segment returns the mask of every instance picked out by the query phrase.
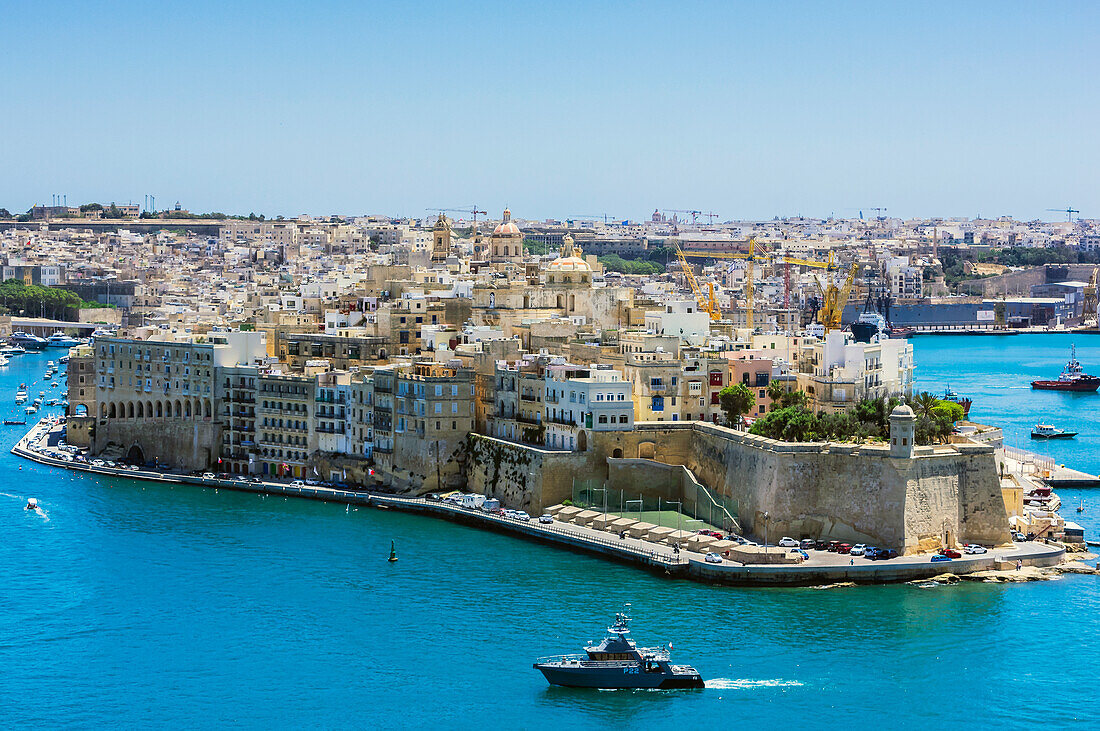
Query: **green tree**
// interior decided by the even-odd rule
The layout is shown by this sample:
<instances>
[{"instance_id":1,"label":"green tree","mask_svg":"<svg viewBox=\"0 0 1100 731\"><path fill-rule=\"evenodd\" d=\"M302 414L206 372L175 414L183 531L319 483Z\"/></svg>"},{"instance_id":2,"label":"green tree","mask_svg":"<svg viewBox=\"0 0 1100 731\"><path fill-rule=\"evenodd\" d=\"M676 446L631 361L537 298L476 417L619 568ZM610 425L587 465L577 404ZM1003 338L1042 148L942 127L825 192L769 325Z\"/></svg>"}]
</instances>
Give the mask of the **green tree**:
<instances>
[{"instance_id":1,"label":"green tree","mask_svg":"<svg viewBox=\"0 0 1100 731\"><path fill-rule=\"evenodd\" d=\"M771 400L773 404L780 404L786 392L784 385L779 381L773 380L769 382L766 391L767 395Z\"/></svg>"},{"instance_id":2,"label":"green tree","mask_svg":"<svg viewBox=\"0 0 1100 731\"><path fill-rule=\"evenodd\" d=\"M785 392L782 397L781 402L783 407L800 406L805 407L809 402L809 397L807 393L799 389Z\"/></svg>"},{"instance_id":3,"label":"green tree","mask_svg":"<svg viewBox=\"0 0 1100 731\"><path fill-rule=\"evenodd\" d=\"M913 398L911 405L916 414L927 417L931 417L933 409L940 401L932 394L925 390Z\"/></svg>"},{"instance_id":4,"label":"green tree","mask_svg":"<svg viewBox=\"0 0 1100 731\"><path fill-rule=\"evenodd\" d=\"M743 415L750 412L755 404L755 394L746 385L738 383L722 389L719 393L719 403L726 416L727 423L736 428L740 426Z\"/></svg>"},{"instance_id":5,"label":"green tree","mask_svg":"<svg viewBox=\"0 0 1100 731\"><path fill-rule=\"evenodd\" d=\"M8 209L4 208L0 208L0 218L7 219L12 218L12 215Z\"/></svg>"},{"instance_id":6,"label":"green tree","mask_svg":"<svg viewBox=\"0 0 1100 731\"><path fill-rule=\"evenodd\" d=\"M951 401L941 400L937 400L935 405L931 410L929 415L935 418L942 417L952 424L965 418L965 412L962 406Z\"/></svg>"},{"instance_id":7,"label":"green tree","mask_svg":"<svg viewBox=\"0 0 1100 731\"><path fill-rule=\"evenodd\" d=\"M532 255L544 255L549 253L551 247L546 243L537 241L529 237L525 237L523 244L528 253Z\"/></svg>"},{"instance_id":8,"label":"green tree","mask_svg":"<svg viewBox=\"0 0 1100 731\"><path fill-rule=\"evenodd\" d=\"M84 213L100 211L104 211L104 207L98 203L88 203L82 204L79 208L80 212Z\"/></svg>"}]
</instances>

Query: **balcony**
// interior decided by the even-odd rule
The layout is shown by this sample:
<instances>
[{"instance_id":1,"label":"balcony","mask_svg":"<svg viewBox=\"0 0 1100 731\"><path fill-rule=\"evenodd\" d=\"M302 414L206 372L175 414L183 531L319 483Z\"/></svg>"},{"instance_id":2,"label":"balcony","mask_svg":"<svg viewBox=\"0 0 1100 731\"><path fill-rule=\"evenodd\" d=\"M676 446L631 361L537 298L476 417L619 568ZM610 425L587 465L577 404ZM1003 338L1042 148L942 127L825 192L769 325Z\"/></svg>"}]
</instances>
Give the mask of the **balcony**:
<instances>
[{"instance_id":1,"label":"balcony","mask_svg":"<svg viewBox=\"0 0 1100 731\"><path fill-rule=\"evenodd\" d=\"M541 402L541 399L534 394L523 394L519 397L521 401L535 403Z\"/></svg>"}]
</instances>

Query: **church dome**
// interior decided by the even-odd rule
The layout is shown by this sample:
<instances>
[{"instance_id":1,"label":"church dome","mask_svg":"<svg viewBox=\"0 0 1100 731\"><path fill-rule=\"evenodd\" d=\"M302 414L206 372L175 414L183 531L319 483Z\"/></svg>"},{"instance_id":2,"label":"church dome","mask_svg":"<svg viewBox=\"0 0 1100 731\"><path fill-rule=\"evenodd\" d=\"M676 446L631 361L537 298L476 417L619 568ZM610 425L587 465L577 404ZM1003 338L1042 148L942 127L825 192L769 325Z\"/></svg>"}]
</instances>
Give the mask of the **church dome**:
<instances>
[{"instance_id":1,"label":"church dome","mask_svg":"<svg viewBox=\"0 0 1100 731\"><path fill-rule=\"evenodd\" d=\"M591 272L592 270L587 262L577 257L564 257L553 260L547 267L548 271L555 272L561 271L562 272L570 271L581 272Z\"/></svg>"},{"instance_id":2,"label":"church dome","mask_svg":"<svg viewBox=\"0 0 1100 731\"><path fill-rule=\"evenodd\" d=\"M521 232L514 222L511 221L511 214L510 210L506 208L503 213L502 222L496 226L491 235L494 237L517 237L521 236Z\"/></svg>"},{"instance_id":3,"label":"church dome","mask_svg":"<svg viewBox=\"0 0 1100 731\"><path fill-rule=\"evenodd\" d=\"M549 272L592 272L591 266L580 256L581 250L574 246L574 238L567 233L563 239L563 245L561 251L561 256L549 263L547 268Z\"/></svg>"}]
</instances>

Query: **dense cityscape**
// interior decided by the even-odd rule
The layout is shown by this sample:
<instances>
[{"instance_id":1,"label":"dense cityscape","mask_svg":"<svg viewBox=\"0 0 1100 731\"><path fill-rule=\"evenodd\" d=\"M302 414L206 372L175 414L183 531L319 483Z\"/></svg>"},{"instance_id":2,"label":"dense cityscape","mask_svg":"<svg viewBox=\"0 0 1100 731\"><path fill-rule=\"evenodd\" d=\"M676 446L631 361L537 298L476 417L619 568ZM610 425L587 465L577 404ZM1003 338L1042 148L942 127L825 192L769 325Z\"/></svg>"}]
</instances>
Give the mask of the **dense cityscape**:
<instances>
[{"instance_id":1,"label":"dense cityscape","mask_svg":"<svg viewBox=\"0 0 1100 731\"><path fill-rule=\"evenodd\" d=\"M563 483L550 477L489 475L479 440L489 439L511 454L582 454L597 461L643 457L705 471L698 455L665 460L673 427L703 424L783 442L883 444L890 441L892 410L905 401L915 407L912 450L967 441L1004 446L966 421L971 401L964 393L915 391L914 334L1095 331L1098 228L1087 220L1019 223L1010 219L901 221L881 215L867 219L702 223L700 211L655 211L647 222L522 220L505 209L499 218L452 217L443 211L417 220L362 216L230 219L190 218L182 208L155 213L113 204L33 208L3 232L10 331L21 338L93 335L69 354L66 443L87 450L89 458L228 479L238 476L404 495L462 493L476 483L505 509L538 515L589 501L582 486L613 491L623 480L597 465ZM748 563L771 560L729 541L763 533L763 516L799 539L833 539L915 553L1007 538L1010 533L1064 538L1064 522L1030 483L1005 485L1005 512L996 528L964 526L975 510L955 486L952 514L929 511L919 520L857 514L812 497L794 498L784 514L732 476L711 475L698 486L712 503L725 505L711 536L679 529L657 543L696 551ZM808 527L823 515L847 528ZM639 489L639 500L655 500L663 488ZM993 457L984 465L996 483ZM46 303L65 295L69 306Z\"/></svg>"}]
</instances>

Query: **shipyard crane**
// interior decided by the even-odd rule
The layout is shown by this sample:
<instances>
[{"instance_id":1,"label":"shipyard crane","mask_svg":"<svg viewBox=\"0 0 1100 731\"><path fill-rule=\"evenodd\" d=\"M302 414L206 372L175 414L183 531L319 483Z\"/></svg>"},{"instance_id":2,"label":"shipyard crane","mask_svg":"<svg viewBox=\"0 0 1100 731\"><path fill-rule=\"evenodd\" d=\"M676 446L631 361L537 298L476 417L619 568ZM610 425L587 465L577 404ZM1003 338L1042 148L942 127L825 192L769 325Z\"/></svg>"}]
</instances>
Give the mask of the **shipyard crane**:
<instances>
[{"instance_id":1,"label":"shipyard crane","mask_svg":"<svg viewBox=\"0 0 1100 731\"><path fill-rule=\"evenodd\" d=\"M699 213L699 214L708 218L708 224L713 225L714 219L720 216L719 214L712 212Z\"/></svg>"},{"instance_id":2,"label":"shipyard crane","mask_svg":"<svg viewBox=\"0 0 1100 731\"><path fill-rule=\"evenodd\" d=\"M1074 213L1080 213L1079 209L1075 209L1069 206L1064 209L1047 209L1047 211L1056 212L1061 212L1067 214L1067 222L1072 221L1072 217Z\"/></svg>"},{"instance_id":3,"label":"shipyard crane","mask_svg":"<svg viewBox=\"0 0 1100 731\"><path fill-rule=\"evenodd\" d=\"M1083 296L1083 312L1082 317L1083 321L1091 321L1100 325L1100 317L1097 310L1098 306L1097 285L1098 272L1100 272L1100 268L1094 267L1087 285L1084 289Z\"/></svg>"},{"instance_id":4,"label":"shipyard crane","mask_svg":"<svg viewBox=\"0 0 1100 731\"><path fill-rule=\"evenodd\" d=\"M822 305L818 313L818 317L826 332L840 329L843 309L846 304L852 288L858 265L853 263L844 284L838 288L835 284L831 283L824 287L818 279L818 287L822 297Z\"/></svg>"},{"instance_id":5,"label":"shipyard crane","mask_svg":"<svg viewBox=\"0 0 1100 731\"><path fill-rule=\"evenodd\" d=\"M824 269L827 271L833 271L838 268L833 259L833 252L830 250L828 254L828 258L826 262L805 259L784 255L778 255L771 257L772 261L779 262L784 264L784 308L788 308L790 300L790 266L793 265Z\"/></svg>"},{"instance_id":6,"label":"shipyard crane","mask_svg":"<svg viewBox=\"0 0 1100 731\"><path fill-rule=\"evenodd\" d=\"M721 320L721 313L714 292L713 283L709 283L709 294L705 296L682 250L677 246L676 252L686 279L700 309L708 313L712 321Z\"/></svg>"},{"instance_id":7,"label":"shipyard crane","mask_svg":"<svg viewBox=\"0 0 1100 731\"><path fill-rule=\"evenodd\" d=\"M828 260L824 262L783 255L766 253L762 254L755 254L755 239L750 239L749 253L735 252L712 252L691 250L683 252L687 258L714 259L741 259L748 260L746 271L746 297L754 293L754 270L753 261L780 263L784 264L784 308L789 307L790 297L790 266L793 265L824 269L828 271L836 271L840 267L834 262L832 250L828 255ZM750 328L754 325L753 308L750 304L748 311L747 323Z\"/></svg>"},{"instance_id":8,"label":"shipyard crane","mask_svg":"<svg viewBox=\"0 0 1100 731\"><path fill-rule=\"evenodd\" d=\"M718 252L692 251L680 252L682 257L724 259L738 259L746 261L745 295L746 303L746 325L750 330L754 328L754 298L755 294L754 281L754 261L767 261L770 255L756 253L757 242L754 236L748 240L748 252Z\"/></svg>"}]
</instances>

